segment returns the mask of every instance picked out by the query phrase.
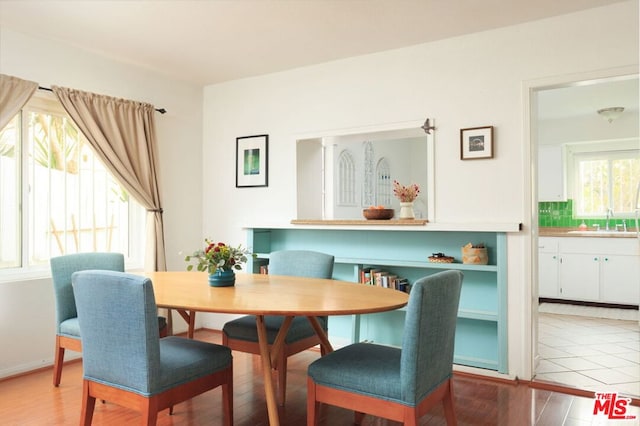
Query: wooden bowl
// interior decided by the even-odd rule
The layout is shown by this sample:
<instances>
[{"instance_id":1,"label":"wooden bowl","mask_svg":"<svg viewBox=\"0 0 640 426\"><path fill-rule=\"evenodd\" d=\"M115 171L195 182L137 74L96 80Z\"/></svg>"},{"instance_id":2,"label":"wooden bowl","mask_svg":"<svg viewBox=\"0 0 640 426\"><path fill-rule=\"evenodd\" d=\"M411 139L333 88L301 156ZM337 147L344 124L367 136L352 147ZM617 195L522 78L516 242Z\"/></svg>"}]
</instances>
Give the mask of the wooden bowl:
<instances>
[{"instance_id":1,"label":"wooden bowl","mask_svg":"<svg viewBox=\"0 0 640 426\"><path fill-rule=\"evenodd\" d=\"M394 215L394 209L363 209L363 216L368 220L387 220L391 219Z\"/></svg>"}]
</instances>

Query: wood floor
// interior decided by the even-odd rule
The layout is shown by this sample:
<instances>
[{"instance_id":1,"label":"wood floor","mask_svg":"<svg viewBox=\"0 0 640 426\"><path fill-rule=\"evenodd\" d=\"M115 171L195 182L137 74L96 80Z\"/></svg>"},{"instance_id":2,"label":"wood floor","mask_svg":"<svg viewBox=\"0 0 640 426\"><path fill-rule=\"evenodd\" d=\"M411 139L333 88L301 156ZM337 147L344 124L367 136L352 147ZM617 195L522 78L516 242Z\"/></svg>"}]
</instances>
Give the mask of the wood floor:
<instances>
[{"instance_id":1,"label":"wood floor","mask_svg":"<svg viewBox=\"0 0 640 426\"><path fill-rule=\"evenodd\" d=\"M459 425L587 425L593 422L593 399L540 389L532 389L526 384L505 383L458 375L454 379L456 411ZM79 421L81 394L82 364L78 360L64 366L60 387L52 387L52 368L45 369L0 382L0 424L14 426L39 425L77 425ZM234 424L240 426L268 425L261 368L258 357L234 351ZM306 351L289 359L287 402L280 412L282 425L299 426L306 424L306 369L309 363L320 356L318 351ZM174 414L170 416L167 409L159 414L157 425L222 425L221 404L221 392L219 388L174 407ZM107 402L96 404L93 425L137 425L141 417L135 412ZM353 416L350 411L324 405L321 409L321 425L331 426L352 425ZM444 425L443 409L437 407L421 419L421 425ZM217 343L221 340L219 332L198 329L194 338ZM391 426L397 423L366 416L363 425ZM632 407L630 414L638 415L638 407Z\"/></svg>"}]
</instances>

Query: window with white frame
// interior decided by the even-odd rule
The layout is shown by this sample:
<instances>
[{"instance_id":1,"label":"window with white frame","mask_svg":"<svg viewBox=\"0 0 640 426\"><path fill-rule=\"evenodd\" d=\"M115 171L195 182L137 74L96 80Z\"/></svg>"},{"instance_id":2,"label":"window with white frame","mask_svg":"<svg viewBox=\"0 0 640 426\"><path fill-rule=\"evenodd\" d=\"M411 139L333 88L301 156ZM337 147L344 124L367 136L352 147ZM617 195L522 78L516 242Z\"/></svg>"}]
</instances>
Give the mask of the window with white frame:
<instances>
[{"instance_id":1,"label":"window with white frame","mask_svg":"<svg viewBox=\"0 0 640 426\"><path fill-rule=\"evenodd\" d=\"M28 270L46 266L51 257L71 253L97 251L121 252L131 261L141 263L144 238L145 211L118 183L94 154L89 144L55 98L39 94L33 97L20 113L4 128L0 130L0 202L2 206L0 214L0 270Z\"/></svg>"},{"instance_id":2,"label":"window with white frame","mask_svg":"<svg viewBox=\"0 0 640 426\"><path fill-rule=\"evenodd\" d=\"M629 149L629 144L612 144L612 146L600 145L579 145L571 146L569 150L571 161L570 166L572 170L574 209L576 217L596 218L605 217L608 211L617 217L632 217L634 209L636 190L640 180L640 149Z\"/></svg>"}]
</instances>

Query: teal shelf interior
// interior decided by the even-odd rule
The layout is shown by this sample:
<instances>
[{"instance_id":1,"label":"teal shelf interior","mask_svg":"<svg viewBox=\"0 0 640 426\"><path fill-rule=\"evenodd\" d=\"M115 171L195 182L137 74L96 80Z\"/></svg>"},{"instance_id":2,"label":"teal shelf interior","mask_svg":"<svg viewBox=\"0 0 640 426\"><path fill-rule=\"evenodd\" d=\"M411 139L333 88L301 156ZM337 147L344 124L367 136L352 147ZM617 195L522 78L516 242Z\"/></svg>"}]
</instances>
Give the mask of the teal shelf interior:
<instances>
[{"instance_id":1,"label":"teal shelf interior","mask_svg":"<svg viewBox=\"0 0 640 426\"><path fill-rule=\"evenodd\" d=\"M454 362L460 364L489 369L498 370L498 351L497 322L477 321L465 318L459 318L457 323L455 343Z\"/></svg>"},{"instance_id":2,"label":"teal shelf interior","mask_svg":"<svg viewBox=\"0 0 640 426\"><path fill-rule=\"evenodd\" d=\"M428 264L428 257L434 253L439 252L455 258L457 262L461 263L461 248L469 242L476 244L483 243L487 246L490 264L496 264L491 260L496 258L496 234L485 232L472 233L435 231L429 232L383 231L368 231L300 229L273 229L270 236L271 244L270 249L266 252L288 249L311 249L333 254L338 259L358 259L363 260L382 259L389 264L396 262L403 264L407 262L421 262L415 265L420 266ZM267 237L262 236L260 242L263 246ZM253 251L265 251L257 248L254 244ZM431 264L434 268L441 268L441 265ZM402 244L393 244L397 240ZM358 251L353 251L356 246Z\"/></svg>"},{"instance_id":3,"label":"teal shelf interior","mask_svg":"<svg viewBox=\"0 0 640 426\"><path fill-rule=\"evenodd\" d=\"M358 282L360 270L365 267L377 268L408 279L412 283L425 276L447 269L457 269L463 271L464 277L458 319L454 360L458 364L507 373L506 274L506 234L497 232L424 231L363 230L282 228L272 229L249 229L247 246L259 254L257 259L253 259L253 272L259 271L259 265L267 262L271 251L299 249L313 250L332 254L336 258L333 277L340 280ZM366 341L397 346L401 345L405 311L401 309L396 311L365 315L335 316L329 318L329 338L344 341ZM469 265L461 263L461 248L468 243L476 244L484 243L487 248L489 259L489 265ZM438 252L454 257L456 263L449 264L429 263L428 256Z\"/></svg>"}]
</instances>

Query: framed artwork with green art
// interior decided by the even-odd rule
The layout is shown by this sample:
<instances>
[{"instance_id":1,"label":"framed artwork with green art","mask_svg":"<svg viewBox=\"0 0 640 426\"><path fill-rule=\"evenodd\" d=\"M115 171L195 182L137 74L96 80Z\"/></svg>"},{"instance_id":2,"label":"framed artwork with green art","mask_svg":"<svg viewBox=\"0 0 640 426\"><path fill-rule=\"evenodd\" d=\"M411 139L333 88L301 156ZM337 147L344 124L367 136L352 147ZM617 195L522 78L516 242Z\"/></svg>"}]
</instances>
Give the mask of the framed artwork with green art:
<instances>
[{"instance_id":1,"label":"framed artwork with green art","mask_svg":"<svg viewBox=\"0 0 640 426\"><path fill-rule=\"evenodd\" d=\"M253 136L245 136L236 138L236 187L264 187L268 186L268 135L255 135Z\"/></svg>"}]
</instances>

